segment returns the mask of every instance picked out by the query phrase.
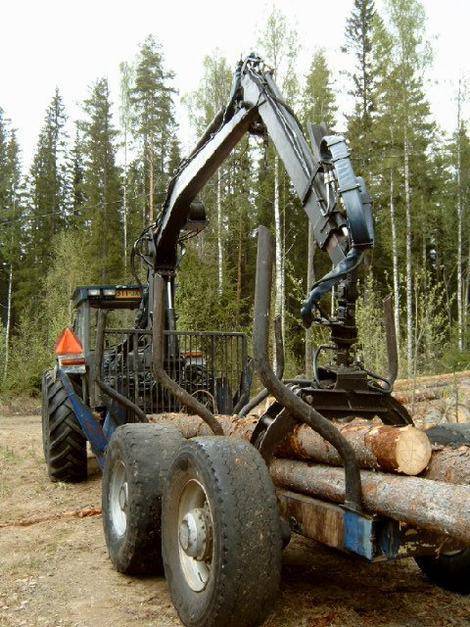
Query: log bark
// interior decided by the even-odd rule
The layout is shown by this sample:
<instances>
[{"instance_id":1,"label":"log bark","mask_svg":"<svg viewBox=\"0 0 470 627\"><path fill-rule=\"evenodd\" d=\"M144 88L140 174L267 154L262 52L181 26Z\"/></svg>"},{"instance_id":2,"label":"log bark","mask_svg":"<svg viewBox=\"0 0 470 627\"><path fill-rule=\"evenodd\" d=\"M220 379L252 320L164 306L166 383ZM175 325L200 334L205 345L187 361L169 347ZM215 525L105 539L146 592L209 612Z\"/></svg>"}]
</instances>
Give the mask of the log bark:
<instances>
[{"instance_id":1,"label":"log bark","mask_svg":"<svg viewBox=\"0 0 470 627\"><path fill-rule=\"evenodd\" d=\"M453 484L470 485L470 446L462 446L455 449L446 447L440 450L433 451L430 463L426 472L426 478L429 479Z\"/></svg>"},{"instance_id":2,"label":"log bark","mask_svg":"<svg viewBox=\"0 0 470 627\"><path fill-rule=\"evenodd\" d=\"M350 423L335 425L352 446L361 468L379 470L410 475L417 475L425 469L431 457L431 445L425 433L412 426L398 427L384 425L362 420L355 420ZM327 442L318 434L306 425L297 425L275 454L280 457L289 457L312 460L334 466L342 466L342 461L336 449Z\"/></svg>"},{"instance_id":3,"label":"log bark","mask_svg":"<svg viewBox=\"0 0 470 627\"><path fill-rule=\"evenodd\" d=\"M366 510L427 530L445 534L466 545L470 545L470 486L450 485L445 483L416 477L406 477L361 470L363 503ZM344 502L344 469L290 460L274 459L270 467L271 478L276 486L292 490L338 503Z\"/></svg>"},{"instance_id":4,"label":"log bark","mask_svg":"<svg viewBox=\"0 0 470 627\"><path fill-rule=\"evenodd\" d=\"M407 388L422 387L432 387L437 384L437 385L445 383L452 385L455 380L460 381L466 378L470 378L470 370L467 370L459 372L419 377L415 379L411 378L405 379L400 379L396 381L394 386L395 390Z\"/></svg>"},{"instance_id":5,"label":"log bark","mask_svg":"<svg viewBox=\"0 0 470 627\"><path fill-rule=\"evenodd\" d=\"M394 427L361 420L357 420L336 426L353 447L361 468L415 475L423 471L428 464L431 456L431 445L425 433L412 426ZM342 460L335 448L327 442L307 425L299 424L275 453L277 457L292 457L296 459L312 460L336 466L342 466ZM186 438L212 434L200 417L171 413L151 417L153 422L169 422L178 428ZM220 415L216 417L221 424L225 435L236 436L249 440L258 421L258 415L251 415L243 419Z\"/></svg>"}]
</instances>

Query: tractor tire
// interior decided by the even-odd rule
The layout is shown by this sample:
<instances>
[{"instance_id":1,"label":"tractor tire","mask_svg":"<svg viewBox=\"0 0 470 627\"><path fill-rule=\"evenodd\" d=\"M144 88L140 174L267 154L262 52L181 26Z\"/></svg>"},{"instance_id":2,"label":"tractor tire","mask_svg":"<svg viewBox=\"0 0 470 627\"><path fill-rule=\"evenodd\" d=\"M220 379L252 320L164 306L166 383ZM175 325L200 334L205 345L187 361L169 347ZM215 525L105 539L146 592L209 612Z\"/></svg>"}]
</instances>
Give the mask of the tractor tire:
<instances>
[{"instance_id":1,"label":"tractor tire","mask_svg":"<svg viewBox=\"0 0 470 627\"><path fill-rule=\"evenodd\" d=\"M122 573L139 575L164 573L161 555L161 526L162 494L168 470L183 439L181 433L172 426L136 423L123 425L117 428L113 434L107 449L102 485L102 512L104 532L109 555L116 570Z\"/></svg>"},{"instance_id":2,"label":"tractor tire","mask_svg":"<svg viewBox=\"0 0 470 627\"><path fill-rule=\"evenodd\" d=\"M79 424L62 383L60 379L53 376L53 371L49 370L44 373L42 381L42 426L43 448L49 476L52 481L69 482L78 482L85 481L87 477L87 458L86 439Z\"/></svg>"},{"instance_id":3,"label":"tractor tire","mask_svg":"<svg viewBox=\"0 0 470 627\"><path fill-rule=\"evenodd\" d=\"M425 556L414 558L419 567L428 579L445 589L465 595L470 594L470 548L447 554L443 553L437 557Z\"/></svg>"},{"instance_id":4,"label":"tractor tire","mask_svg":"<svg viewBox=\"0 0 470 627\"><path fill-rule=\"evenodd\" d=\"M275 605L280 582L282 543L280 519L273 485L264 461L258 451L250 443L221 436L194 438L183 443L169 472L167 486L164 496L162 538L164 567L173 603L183 624L192 627L247 627L260 624Z\"/></svg>"}]
</instances>

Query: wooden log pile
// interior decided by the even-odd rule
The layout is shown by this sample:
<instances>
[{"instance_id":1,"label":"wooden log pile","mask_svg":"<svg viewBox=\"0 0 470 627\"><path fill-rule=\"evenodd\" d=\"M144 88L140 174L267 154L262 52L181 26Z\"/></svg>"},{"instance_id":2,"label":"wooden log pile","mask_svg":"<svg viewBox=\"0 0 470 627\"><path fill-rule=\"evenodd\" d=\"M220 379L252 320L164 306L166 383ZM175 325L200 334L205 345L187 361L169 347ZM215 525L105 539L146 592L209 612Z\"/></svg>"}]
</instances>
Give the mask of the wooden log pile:
<instances>
[{"instance_id":1,"label":"wooden log pile","mask_svg":"<svg viewBox=\"0 0 470 627\"><path fill-rule=\"evenodd\" d=\"M349 442L353 448L361 468L411 475L417 475L425 469L431 458L431 445L425 433L410 425L405 427L395 427L384 425L379 420L369 421L357 419L350 422L336 425L338 429ZM342 466L342 461L336 449L319 435L306 425L298 424L277 451L277 456L297 459L312 460L322 463L335 466Z\"/></svg>"},{"instance_id":2,"label":"wooden log pile","mask_svg":"<svg viewBox=\"0 0 470 627\"><path fill-rule=\"evenodd\" d=\"M361 471L363 503L368 511L401 521L425 530L446 534L466 546L470 544L470 486L453 485L418 477L406 477L368 471ZM274 459L270 467L270 472L275 485L337 503L342 503L344 499L344 469L292 460Z\"/></svg>"},{"instance_id":3,"label":"wooden log pile","mask_svg":"<svg viewBox=\"0 0 470 627\"><path fill-rule=\"evenodd\" d=\"M462 372L399 380L395 383L393 396L405 405L413 417L414 422L418 427L428 428L437 424L448 423L461 423L470 422L470 370Z\"/></svg>"},{"instance_id":4,"label":"wooden log pile","mask_svg":"<svg viewBox=\"0 0 470 627\"><path fill-rule=\"evenodd\" d=\"M364 504L367 511L380 514L431 531L446 534L464 545L470 545L470 446L467 434L463 444L450 445L444 440L431 443L426 431L413 426L395 427L384 425L377 419L370 421L356 419L350 422L337 422L336 426L354 449L361 469ZM298 424L277 449L270 470L275 485L281 488L292 490L334 502L342 502L344 498L344 472L341 459L334 447L306 425ZM455 393L455 375L443 375L419 380L398 381L395 396L410 409L424 403L429 407L429 403L444 402L452 384ZM259 418L274 400L269 397L247 417L217 416L225 435L250 440ZM212 433L200 417L174 413L151 416L153 422L174 424L187 439ZM460 389L466 390L467 382L470 394L470 371L459 376ZM417 421L421 427L428 426L426 420ZM452 429L467 429L463 425L457 424ZM446 422L445 417L431 424ZM460 398L465 398L460 390Z\"/></svg>"}]
</instances>

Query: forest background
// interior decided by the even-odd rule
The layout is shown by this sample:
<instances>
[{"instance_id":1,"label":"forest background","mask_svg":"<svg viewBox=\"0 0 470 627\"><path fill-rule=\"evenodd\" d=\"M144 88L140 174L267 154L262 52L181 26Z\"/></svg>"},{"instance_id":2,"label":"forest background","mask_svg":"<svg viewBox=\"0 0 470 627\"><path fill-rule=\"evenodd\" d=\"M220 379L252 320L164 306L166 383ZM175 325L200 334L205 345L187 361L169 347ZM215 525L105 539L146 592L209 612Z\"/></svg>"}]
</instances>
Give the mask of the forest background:
<instances>
[{"instance_id":1,"label":"forest background","mask_svg":"<svg viewBox=\"0 0 470 627\"><path fill-rule=\"evenodd\" d=\"M470 364L470 318L468 309L470 288L470 140L464 112L467 99L465 75L441 96L455 101L453 131L445 134L431 114L428 77L433 60L426 25L425 5L418 0L383 0L379 11L373 0L354 0L344 27L344 76L353 105L346 117L338 109L337 77L331 70L326 49L315 50L306 76L296 70L301 43L292 20L273 5L252 45L272 68L283 94L302 122L324 123L348 137L356 172L365 178L373 199L376 245L361 276L361 296L358 307L360 350L368 367L383 373L386 362L382 299L392 292L399 343L402 376L469 368ZM52 362L55 337L73 318L69 296L79 284L134 282L130 268L130 250L141 231L158 217L168 183L182 156L178 135L178 111L183 111L197 137L227 99L236 59L226 59L218 49L203 59L200 85L193 93L181 94L158 34L152 34L139 45L135 58L120 63L121 91L111 94L107 78L97 78L84 96L80 118L70 120L59 87L51 96L30 165L25 166L14 123L15 111L0 111L0 391L6 394L33 393L39 389L42 371ZM329 268L328 257L315 248L306 216L269 139L245 137L202 193L210 224L200 236L188 242L178 276L177 304L179 329L252 331L256 227L261 223L271 228L276 242L275 310L283 317L288 375L308 370L312 346L323 340L321 330L305 333L299 322L300 305L314 277L321 277ZM119 115L114 115L113 100L118 104ZM308 258L314 259L307 277Z\"/></svg>"}]
</instances>

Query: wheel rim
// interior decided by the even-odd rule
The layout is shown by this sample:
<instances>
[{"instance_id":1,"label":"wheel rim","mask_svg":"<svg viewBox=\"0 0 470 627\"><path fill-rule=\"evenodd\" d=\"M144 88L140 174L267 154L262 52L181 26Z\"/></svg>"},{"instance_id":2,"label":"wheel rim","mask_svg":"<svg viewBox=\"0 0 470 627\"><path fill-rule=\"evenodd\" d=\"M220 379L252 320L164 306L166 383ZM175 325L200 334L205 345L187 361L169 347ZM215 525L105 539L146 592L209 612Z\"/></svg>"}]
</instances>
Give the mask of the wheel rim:
<instances>
[{"instance_id":1,"label":"wheel rim","mask_svg":"<svg viewBox=\"0 0 470 627\"><path fill-rule=\"evenodd\" d=\"M110 507L110 515L112 524L118 536L124 535L127 527L128 490L128 485L127 481L126 468L122 461L117 461L113 468L110 489L109 501Z\"/></svg>"},{"instance_id":2,"label":"wheel rim","mask_svg":"<svg viewBox=\"0 0 470 627\"><path fill-rule=\"evenodd\" d=\"M187 583L193 591L200 592L206 587L211 575L213 559L213 520L209 501L205 490L201 483L195 479L191 479L186 483L180 497L178 511L178 539L179 557L181 568Z\"/></svg>"}]
</instances>

